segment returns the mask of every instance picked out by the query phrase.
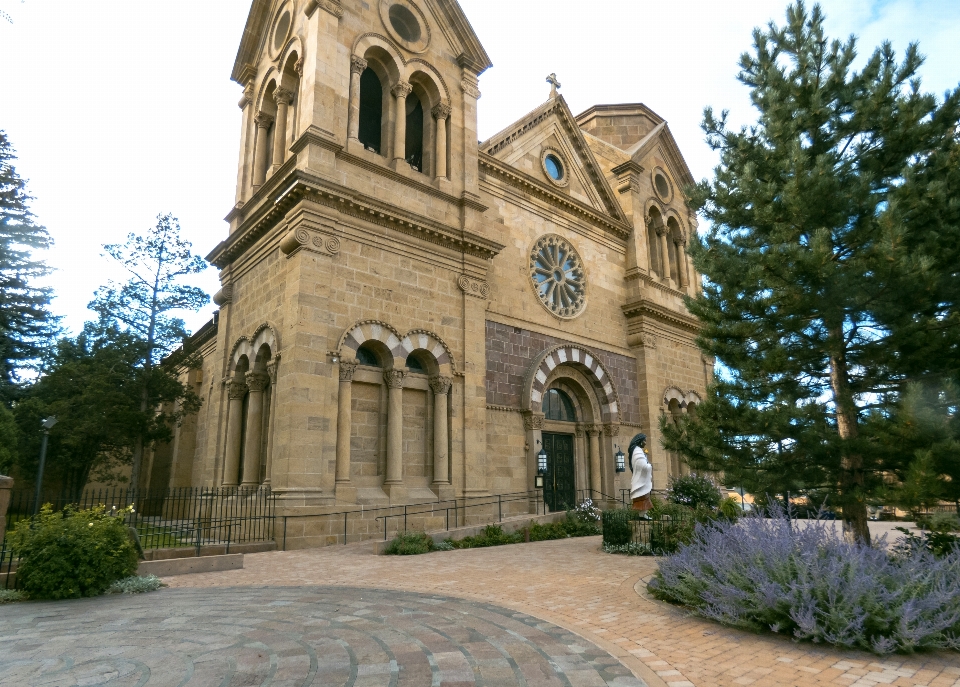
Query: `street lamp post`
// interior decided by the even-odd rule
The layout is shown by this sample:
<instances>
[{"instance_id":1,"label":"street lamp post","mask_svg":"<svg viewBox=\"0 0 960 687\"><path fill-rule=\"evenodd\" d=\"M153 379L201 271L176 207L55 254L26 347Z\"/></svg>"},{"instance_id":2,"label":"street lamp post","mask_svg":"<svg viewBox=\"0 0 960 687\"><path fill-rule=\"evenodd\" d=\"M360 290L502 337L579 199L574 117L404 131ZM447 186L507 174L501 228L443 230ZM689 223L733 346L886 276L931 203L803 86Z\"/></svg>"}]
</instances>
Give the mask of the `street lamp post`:
<instances>
[{"instance_id":1,"label":"street lamp post","mask_svg":"<svg viewBox=\"0 0 960 687\"><path fill-rule=\"evenodd\" d=\"M49 434L50 430L58 423L56 416L51 416L42 421L42 426L44 430L42 441L40 459L36 487L36 493L34 507L34 515L38 514L40 507L42 484Z\"/></svg>"}]
</instances>

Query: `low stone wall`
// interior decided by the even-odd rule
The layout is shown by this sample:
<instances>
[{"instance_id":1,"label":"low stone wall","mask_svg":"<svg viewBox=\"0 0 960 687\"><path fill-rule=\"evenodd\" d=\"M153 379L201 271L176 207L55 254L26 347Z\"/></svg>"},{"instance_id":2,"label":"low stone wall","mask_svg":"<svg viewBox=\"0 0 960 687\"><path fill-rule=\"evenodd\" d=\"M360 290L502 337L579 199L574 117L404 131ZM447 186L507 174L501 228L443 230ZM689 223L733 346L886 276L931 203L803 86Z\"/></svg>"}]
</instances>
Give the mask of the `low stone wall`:
<instances>
[{"instance_id":1,"label":"low stone wall","mask_svg":"<svg viewBox=\"0 0 960 687\"><path fill-rule=\"evenodd\" d=\"M138 568L138 576L154 575L161 577L165 577L196 573L215 572L242 569L243 565L244 554L238 553L236 554L207 556L188 558L179 558L150 561L141 561Z\"/></svg>"},{"instance_id":2,"label":"low stone wall","mask_svg":"<svg viewBox=\"0 0 960 687\"><path fill-rule=\"evenodd\" d=\"M436 544L448 539L459 541L467 537L476 536L482 533L489 524L499 524L505 533L512 534L522 530L536 523L541 524L547 524L562 521L566 516L565 512L557 512L544 515L537 515L515 518L498 523L491 523L470 526L449 530L433 532L426 532ZM374 552L378 555L382 555L390 541L375 541L374 546Z\"/></svg>"}]
</instances>

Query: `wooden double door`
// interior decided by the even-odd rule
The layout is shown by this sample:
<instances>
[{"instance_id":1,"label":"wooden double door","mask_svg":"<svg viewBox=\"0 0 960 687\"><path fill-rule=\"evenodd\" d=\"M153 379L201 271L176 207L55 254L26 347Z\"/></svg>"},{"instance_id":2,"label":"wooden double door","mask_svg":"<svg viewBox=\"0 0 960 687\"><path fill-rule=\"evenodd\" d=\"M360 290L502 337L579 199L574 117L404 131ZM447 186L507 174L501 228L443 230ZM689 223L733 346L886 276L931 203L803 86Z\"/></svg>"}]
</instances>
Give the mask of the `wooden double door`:
<instances>
[{"instance_id":1,"label":"wooden double door","mask_svg":"<svg viewBox=\"0 0 960 687\"><path fill-rule=\"evenodd\" d=\"M574 435L550 433L543 432L542 437L543 447L547 454L547 470L544 481L544 500L550 511L570 510L576 507L576 491L574 445Z\"/></svg>"}]
</instances>

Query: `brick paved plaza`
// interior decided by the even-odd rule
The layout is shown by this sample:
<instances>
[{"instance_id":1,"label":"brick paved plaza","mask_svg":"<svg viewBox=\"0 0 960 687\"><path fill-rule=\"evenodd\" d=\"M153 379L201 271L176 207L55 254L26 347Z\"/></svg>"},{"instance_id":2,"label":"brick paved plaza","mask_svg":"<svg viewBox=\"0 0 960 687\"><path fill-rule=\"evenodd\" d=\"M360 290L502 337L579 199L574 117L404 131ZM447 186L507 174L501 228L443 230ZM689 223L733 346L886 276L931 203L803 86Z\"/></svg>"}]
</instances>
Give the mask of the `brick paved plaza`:
<instances>
[{"instance_id":1,"label":"brick paved plaza","mask_svg":"<svg viewBox=\"0 0 960 687\"><path fill-rule=\"evenodd\" d=\"M709 623L647 597L643 583L656 569L655 559L614 556L600 553L598 537L398 557L373 556L370 544L247 555L244 570L167 578L171 588L139 597L111 597L63 603L30 603L1 607L0 618L0 685L63 687L75 685L366 685L453 685L598 685L668 687L724 685L816 686L835 685L960 686L960 656L946 653L885 657L794 643L788 639L758 636Z\"/></svg>"}]
</instances>

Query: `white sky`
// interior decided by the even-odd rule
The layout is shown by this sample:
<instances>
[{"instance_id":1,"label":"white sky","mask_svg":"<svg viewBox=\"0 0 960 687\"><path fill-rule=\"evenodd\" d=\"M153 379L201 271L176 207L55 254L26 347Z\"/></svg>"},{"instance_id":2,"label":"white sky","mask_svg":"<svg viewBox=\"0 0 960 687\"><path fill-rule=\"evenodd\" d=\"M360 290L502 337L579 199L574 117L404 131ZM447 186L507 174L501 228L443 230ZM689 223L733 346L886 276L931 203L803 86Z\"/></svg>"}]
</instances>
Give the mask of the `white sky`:
<instances>
[{"instance_id":1,"label":"white sky","mask_svg":"<svg viewBox=\"0 0 960 687\"><path fill-rule=\"evenodd\" d=\"M124 276L100 256L101 244L122 241L128 232L147 229L159 212L175 213L198 254L205 255L227 234L223 218L233 204L240 122L240 87L228 80L251 0L166 0L157 3L122 0L0 0L0 8L13 16L14 24L0 21L0 125L18 150L20 175L28 179L35 212L57 242L46 258L57 271L50 281L58 293L53 308L75 332L93 315L85 308L98 284ZM643 102L667 120L696 179L707 177L716 161L698 129L704 106L732 110L731 123L744 123L753 118L746 90L735 81L738 56L750 47L752 27L784 19L785 0L660 0L460 0L495 67L481 77L480 138L489 137L543 102L549 94L545 76L556 71L564 94L575 113L599 103ZM922 71L925 89L941 94L960 82L960 0L824 0L831 37L861 36L861 55L867 55L881 40L890 39L899 52L915 39L928 59ZM209 269L199 281L211 294L219 287L215 269ZM194 330L209 318L212 308L186 319Z\"/></svg>"}]
</instances>

